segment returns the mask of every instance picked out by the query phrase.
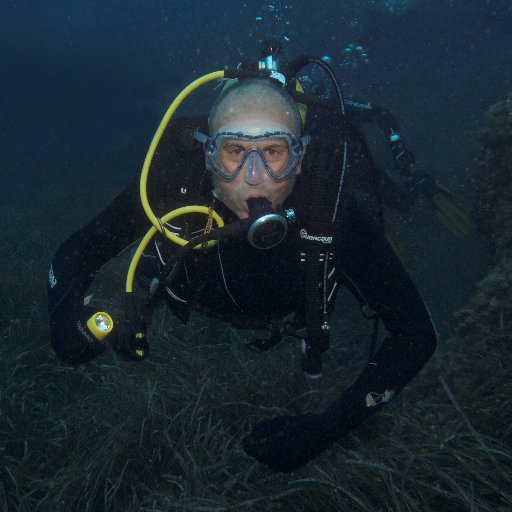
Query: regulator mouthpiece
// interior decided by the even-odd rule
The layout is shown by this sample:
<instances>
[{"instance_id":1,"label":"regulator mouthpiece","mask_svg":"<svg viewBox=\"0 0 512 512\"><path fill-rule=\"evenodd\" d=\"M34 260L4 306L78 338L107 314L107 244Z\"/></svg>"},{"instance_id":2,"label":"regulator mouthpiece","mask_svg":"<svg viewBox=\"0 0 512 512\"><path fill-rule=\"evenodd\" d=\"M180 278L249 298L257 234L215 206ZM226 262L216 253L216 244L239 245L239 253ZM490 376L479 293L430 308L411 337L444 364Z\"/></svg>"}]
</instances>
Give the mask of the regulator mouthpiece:
<instances>
[{"instance_id":1,"label":"regulator mouthpiece","mask_svg":"<svg viewBox=\"0 0 512 512\"><path fill-rule=\"evenodd\" d=\"M270 202L265 198L252 198L247 201L249 212L249 227L247 233L247 237L250 244L257 249L269 249L279 244L285 238L288 228L288 224L285 217L273 209Z\"/></svg>"}]
</instances>

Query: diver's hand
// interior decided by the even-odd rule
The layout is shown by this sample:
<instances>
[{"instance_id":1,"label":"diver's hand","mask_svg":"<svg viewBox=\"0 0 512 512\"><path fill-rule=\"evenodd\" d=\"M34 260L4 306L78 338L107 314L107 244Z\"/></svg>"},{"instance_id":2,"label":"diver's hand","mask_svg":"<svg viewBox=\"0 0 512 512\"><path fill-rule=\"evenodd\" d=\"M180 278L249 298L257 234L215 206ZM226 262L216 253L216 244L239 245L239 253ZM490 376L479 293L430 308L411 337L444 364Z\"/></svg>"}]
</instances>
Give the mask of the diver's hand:
<instances>
[{"instance_id":1,"label":"diver's hand","mask_svg":"<svg viewBox=\"0 0 512 512\"><path fill-rule=\"evenodd\" d=\"M146 336L146 327L141 323L137 326L125 321L117 324L109 341L114 350L125 359L139 361L143 359L148 355L149 347Z\"/></svg>"},{"instance_id":2,"label":"diver's hand","mask_svg":"<svg viewBox=\"0 0 512 512\"><path fill-rule=\"evenodd\" d=\"M401 141L391 143L391 151L394 162L395 169L399 172L404 176L411 176L414 172L416 163L414 154L411 152L405 149Z\"/></svg>"},{"instance_id":3,"label":"diver's hand","mask_svg":"<svg viewBox=\"0 0 512 512\"><path fill-rule=\"evenodd\" d=\"M52 345L58 357L66 363L77 364L83 363L89 361L105 351L105 343L96 339L87 327L87 320L97 312L97 310L79 303L64 300L53 311L50 316L50 332Z\"/></svg>"},{"instance_id":4,"label":"diver's hand","mask_svg":"<svg viewBox=\"0 0 512 512\"><path fill-rule=\"evenodd\" d=\"M304 465L317 456L334 441L322 421L322 416L314 414L306 414L295 416L283 416L261 421L256 424L250 437L244 442L244 450L247 454L268 465L273 471L286 472L292 471Z\"/></svg>"}]
</instances>

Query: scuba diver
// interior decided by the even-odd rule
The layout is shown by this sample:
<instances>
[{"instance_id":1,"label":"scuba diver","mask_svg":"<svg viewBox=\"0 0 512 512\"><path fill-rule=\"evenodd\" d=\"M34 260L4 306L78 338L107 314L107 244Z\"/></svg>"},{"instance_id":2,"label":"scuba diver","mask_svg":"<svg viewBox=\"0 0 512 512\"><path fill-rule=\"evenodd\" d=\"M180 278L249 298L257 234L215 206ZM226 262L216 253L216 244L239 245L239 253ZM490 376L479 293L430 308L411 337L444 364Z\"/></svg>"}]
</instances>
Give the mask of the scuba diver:
<instances>
[{"instance_id":1,"label":"scuba diver","mask_svg":"<svg viewBox=\"0 0 512 512\"><path fill-rule=\"evenodd\" d=\"M349 288L367 316L384 325L388 334L379 346L373 342L369 360L359 378L323 411L260 420L243 446L246 453L276 471L292 471L308 462L392 400L422 368L435 350L437 336L428 309L385 236L375 177L375 165L358 124L349 117L342 91L329 65L317 58L300 57L280 71L274 49L267 48L261 60L234 70L218 71L197 79L178 96L165 114L147 153L140 179L130 184L104 211L61 244L53 259L48 278L49 314L52 346L60 360L72 364L86 363L104 352L108 343L125 358L138 361L145 359L150 348L146 334L155 306L164 301L178 319L186 323L192 309L245 329L270 329L270 338L253 340L247 345L258 353L270 349L292 330L302 336L302 369L307 378L319 378L322 373L322 354L329 349L330 316L340 287ZM137 242L126 280L124 320L114 320L108 312L95 310L84 298L99 268ZM191 92L210 81L229 78L207 116L173 117L180 104ZM321 66L338 93L335 102L320 100L302 92L296 73L306 65ZM134 282L143 285L147 291L143 301L134 292Z\"/></svg>"}]
</instances>

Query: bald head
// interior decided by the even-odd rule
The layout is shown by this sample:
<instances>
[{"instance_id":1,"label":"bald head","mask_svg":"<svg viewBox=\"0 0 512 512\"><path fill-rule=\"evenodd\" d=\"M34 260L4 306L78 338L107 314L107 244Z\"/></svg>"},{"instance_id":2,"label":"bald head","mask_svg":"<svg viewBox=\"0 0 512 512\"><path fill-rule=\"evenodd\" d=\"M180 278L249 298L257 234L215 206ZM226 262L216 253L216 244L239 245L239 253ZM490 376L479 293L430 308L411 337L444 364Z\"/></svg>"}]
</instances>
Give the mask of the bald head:
<instances>
[{"instance_id":1,"label":"bald head","mask_svg":"<svg viewBox=\"0 0 512 512\"><path fill-rule=\"evenodd\" d=\"M208 123L210 135L214 135L219 128L228 124L258 120L266 121L285 126L296 136L300 136L301 128L301 119L297 105L288 93L281 87L272 83L268 80L256 79L246 79L237 82L226 90L218 97L211 110Z\"/></svg>"}]
</instances>

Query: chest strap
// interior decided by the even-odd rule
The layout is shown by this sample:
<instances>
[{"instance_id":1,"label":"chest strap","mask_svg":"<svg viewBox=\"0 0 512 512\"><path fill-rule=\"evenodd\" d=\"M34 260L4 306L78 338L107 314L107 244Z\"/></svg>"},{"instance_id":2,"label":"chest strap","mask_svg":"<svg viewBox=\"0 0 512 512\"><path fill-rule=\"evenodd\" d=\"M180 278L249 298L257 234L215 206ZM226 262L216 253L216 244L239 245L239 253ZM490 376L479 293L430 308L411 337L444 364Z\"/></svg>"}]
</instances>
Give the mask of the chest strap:
<instances>
[{"instance_id":1,"label":"chest strap","mask_svg":"<svg viewBox=\"0 0 512 512\"><path fill-rule=\"evenodd\" d=\"M314 156L308 190L310 210L299 231L299 244L304 262L304 305L305 321L307 336L304 349L305 357L302 361L302 369L309 378L319 378L322 373L322 363L321 354L329 349L329 342L328 301L326 295L326 277L329 258L334 248L334 224L332 220L332 209L327 198L330 198L329 190L332 160L332 149L324 145L320 145Z\"/></svg>"}]
</instances>

